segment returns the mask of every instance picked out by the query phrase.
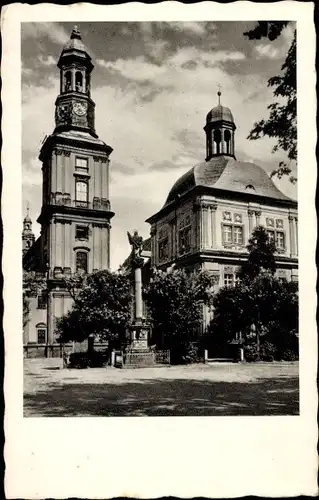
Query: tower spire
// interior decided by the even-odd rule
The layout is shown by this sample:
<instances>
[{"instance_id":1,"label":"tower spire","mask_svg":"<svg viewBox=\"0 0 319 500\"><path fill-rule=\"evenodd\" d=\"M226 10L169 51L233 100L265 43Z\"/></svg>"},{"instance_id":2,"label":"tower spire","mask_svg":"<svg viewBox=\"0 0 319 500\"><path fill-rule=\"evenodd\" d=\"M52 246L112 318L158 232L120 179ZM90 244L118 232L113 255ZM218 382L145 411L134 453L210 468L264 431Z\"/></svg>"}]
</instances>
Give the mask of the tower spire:
<instances>
[{"instance_id":1,"label":"tower spire","mask_svg":"<svg viewBox=\"0 0 319 500\"><path fill-rule=\"evenodd\" d=\"M220 107L221 103L221 98L220 100L221 94L221 86L222 85L218 84L218 93L217 91L218 99L218 104Z\"/></svg>"}]
</instances>

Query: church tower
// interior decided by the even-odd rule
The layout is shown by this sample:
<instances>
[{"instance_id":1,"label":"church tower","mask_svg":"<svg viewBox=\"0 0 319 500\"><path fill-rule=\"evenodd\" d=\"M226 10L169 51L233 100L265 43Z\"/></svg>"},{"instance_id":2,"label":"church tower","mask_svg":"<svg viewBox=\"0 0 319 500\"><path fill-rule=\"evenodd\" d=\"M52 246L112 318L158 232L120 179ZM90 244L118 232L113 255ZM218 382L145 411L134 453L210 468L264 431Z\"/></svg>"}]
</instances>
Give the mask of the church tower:
<instances>
[{"instance_id":1,"label":"church tower","mask_svg":"<svg viewBox=\"0 0 319 500\"><path fill-rule=\"evenodd\" d=\"M63 278L77 272L91 273L97 270L108 269L110 265L110 221L114 214L111 210L109 199L109 156L113 149L97 137L94 124L95 104L91 97L91 74L94 67L89 53L82 40L78 28L74 27L69 40L62 51L57 65L60 71L60 91L55 103L55 128L52 134L46 138L42 146L39 158L42 163L43 182L42 209L38 221L41 225L42 263L47 272L49 294L47 319L48 337L48 345L54 342L54 318L59 317L66 313L71 307L70 297L63 287Z\"/></svg>"},{"instance_id":2,"label":"church tower","mask_svg":"<svg viewBox=\"0 0 319 500\"><path fill-rule=\"evenodd\" d=\"M31 248L35 240L35 236L33 232L32 231L32 221L29 215L29 205L27 208L27 214L23 221L22 242L22 247L23 255Z\"/></svg>"},{"instance_id":3,"label":"church tower","mask_svg":"<svg viewBox=\"0 0 319 500\"><path fill-rule=\"evenodd\" d=\"M220 100L222 92L218 91L218 105L211 110L207 115L206 120L206 124L204 128L206 135L206 161L208 161L212 158L218 156L229 156L235 158L235 149L234 136L236 128L232 114L229 108L222 106Z\"/></svg>"}]
</instances>

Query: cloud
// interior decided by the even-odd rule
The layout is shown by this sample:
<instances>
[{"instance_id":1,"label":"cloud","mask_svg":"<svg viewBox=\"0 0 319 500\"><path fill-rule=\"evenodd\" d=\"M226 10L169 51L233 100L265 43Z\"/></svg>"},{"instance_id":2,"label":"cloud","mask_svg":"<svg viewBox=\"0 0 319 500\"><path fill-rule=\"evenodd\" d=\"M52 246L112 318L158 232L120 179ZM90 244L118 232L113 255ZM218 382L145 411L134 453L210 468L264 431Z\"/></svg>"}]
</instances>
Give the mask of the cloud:
<instances>
[{"instance_id":1,"label":"cloud","mask_svg":"<svg viewBox=\"0 0 319 500\"><path fill-rule=\"evenodd\" d=\"M255 48L255 52L258 59L268 58L269 59L278 59L282 58L286 56L293 39L295 27L295 23L291 23L282 32L281 36L273 42L269 43L258 43Z\"/></svg>"},{"instance_id":2,"label":"cloud","mask_svg":"<svg viewBox=\"0 0 319 500\"><path fill-rule=\"evenodd\" d=\"M100 66L113 72L117 72L126 78L138 81L152 80L166 69L162 67L146 61L144 56L140 56L135 59L118 59L114 62L106 61L102 59L97 59L96 63Z\"/></svg>"},{"instance_id":3,"label":"cloud","mask_svg":"<svg viewBox=\"0 0 319 500\"><path fill-rule=\"evenodd\" d=\"M215 29L215 25L213 23L197 22L193 22L190 21L186 22L168 22L162 23L161 22L162 26L168 27L174 30L190 34L199 36L204 35L207 33L207 24L209 24L209 29L211 32Z\"/></svg>"},{"instance_id":4,"label":"cloud","mask_svg":"<svg viewBox=\"0 0 319 500\"><path fill-rule=\"evenodd\" d=\"M38 58L39 63L45 66L56 66L57 64L57 63L56 59L51 56L52 55L44 56L40 55Z\"/></svg>"},{"instance_id":5,"label":"cloud","mask_svg":"<svg viewBox=\"0 0 319 500\"><path fill-rule=\"evenodd\" d=\"M282 50L279 48L274 46L270 43L268 44L259 44L255 47L255 51L257 55L258 58L264 58L277 59L281 57L282 57Z\"/></svg>"},{"instance_id":6,"label":"cloud","mask_svg":"<svg viewBox=\"0 0 319 500\"><path fill-rule=\"evenodd\" d=\"M52 42L62 45L64 45L67 41L69 39L70 33L67 33L65 29L58 23L54 22L55 23L47 22L42 23L36 22L23 22L21 32L22 41L28 38L40 39L44 36L48 37Z\"/></svg>"}]
</instances>

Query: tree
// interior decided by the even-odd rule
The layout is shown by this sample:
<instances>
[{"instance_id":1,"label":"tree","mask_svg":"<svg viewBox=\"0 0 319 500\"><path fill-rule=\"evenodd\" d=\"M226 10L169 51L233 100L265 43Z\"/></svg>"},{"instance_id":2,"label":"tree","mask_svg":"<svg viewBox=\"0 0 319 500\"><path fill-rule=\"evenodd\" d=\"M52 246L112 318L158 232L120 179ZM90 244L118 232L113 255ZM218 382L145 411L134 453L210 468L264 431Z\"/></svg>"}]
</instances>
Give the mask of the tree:
<instances>
[{"instance_id":1,"label":"tree","mask_svg":"<svg viewBox=\"0 0 319 500\"><path fill-rule=\"evenodd\" d=\"M214 311L214 316L209 329L211 334L215 337L216 343L226 343L237 339L241 336L244 343L248 344L256 341L258 345L260 340L270 340L276 347L280 358L288 339L298 331L298 306L297 283L293 282L281 281L270 272L264 269L249 282L241 282L233 288L221 288L213 299ZM251 324L255 325L255 336L252 340Z\"/></svg>"},{"instance_id":2,"label":"tree","mask_svg":"<svg viewBox=\"0 0 319 500\"><path fill-rule=\"evenodd\" d=\"M268 80L268 86L273 87L273 95L278 100L268 106L270 113L267 120L263 119L256 123L249 134L248 139L255 140L261 137L266 136L277 139L277 142L273 148L273 153L281 149L287 154L288 163L281 161L276 169L274 169L271 175L280 178L284 175L288 175L291 182L295 184L296 178L292 175L291 162L297 160L297 106L296 83L296 31L295 29L293 39L284 63L281 68L281 74L273 77ZM289 23L287 22L280 22L260 21L254 29L244 33L250 40L260 39L265 37L272 41L278 38Z\"/></svg>"},{"instance_id":3,"label":"tree","mask_svg":"<svg viewBox=\"0 0 319 500\"><path fill-rule=\"evenodd\" d=\"M104 270L93 273L85 277L75 276L70 278L65 281L66 285L74 302L73 308L64 316L57 320L56 332L59 336L60 342L77 341L81 342L90 336L97 336L102 340L115 341L120 342L124 340L129 324L131 317L131 304L132 298L130 281L126 276Z\"/></svg>"},{"instance_id":4,"label":"tree","mask_svg":"<svg viewBox=\"0 0 319 500\"><path fill-rule=\"evenodd\" d=\"M249 254L246 262L242 265L240 273L241 281L233 288L221 288L213 298L214 317L209 328L209 333L214 336L217 345L222 344L242 338L246 343L250 341L250 336L254 336L257 346L257 355L259 355L260 341L263 336L268 336L281 353L290 332L297 332L298 326L298 305L297 284L293 282L282 281L275 277L276 265L274 254L276 250L274 243L270 240L264 227L260 226L255 228L247 246Z\"/></svg>"},{"instance_id":5,"label":"tree","mask_svg":"<svg viewBox=\"0 0 319 500\"><path fill-rule=\"evenodd\" d=\"M256 277L262 269L267 270L274 274L276 269L276 264L274 254L276 250L276 246L269 238L268 234L263 226L258 226L253 231L248 243L247 248L249 254L246 262L242 265L240 273L241 278L245 280L250 280Z\"/></svg>"},{"instance_id":6,"label":"tree","mask_svg":"<svg viewBox=\"0 0 319 500\"><path fill-rule=\"evenodd\" d=\"M152 322L153 332L158 344L169 348L176 347L181 350L181 346L197 336L200 327L202 322L203 304L211 305L212 295L211 289L213 284L211 278L206 272L194 273L188 273L184 270L176 269L168 272L156 271L145 291L145 298Z\"/></svg>"}]
</instances>

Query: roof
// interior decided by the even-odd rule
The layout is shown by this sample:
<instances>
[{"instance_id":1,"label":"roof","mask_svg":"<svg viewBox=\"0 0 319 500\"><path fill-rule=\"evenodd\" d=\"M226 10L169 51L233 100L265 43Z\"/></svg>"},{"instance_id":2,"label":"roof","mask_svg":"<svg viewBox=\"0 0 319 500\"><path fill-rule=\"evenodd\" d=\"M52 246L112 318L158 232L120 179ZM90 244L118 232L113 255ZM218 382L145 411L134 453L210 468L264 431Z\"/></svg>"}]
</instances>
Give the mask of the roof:
<instances>
[{"instance_id":1,"label":"roof","mask_svg":"<svg viewBox=\"0 0 319 500\"><path fill-rule=\"evenodd\" d=\"M206 120L207 123L221 121L221 120L230 122L234 122L234 119L232 114L229 108L225 107L220 104L219 104L211 110L207 115Z\"/></svg>"},{"instance_id":2,"label":"roof","mask_svg":"<svg viewBox=\"0 0 319 500\"><path fill-rule=\"evenodd\" d=\"M209 187L215 190L226 191L230 191L238 193L248 193L252 196L260 196L285 201L295 201L282 193L275 185L263 168L253 163L238 161L230 157L224 156L218 156L213 158L206 162L200 163L194 166L177 180L170 191L163 208L197 186Z\"/></svg>"},{"instance_id":3,"label":"roof","mask_svg":"<svg viewBox=\"0 0 319 500\"><path fill-rule=\"evenodd\" d=\"M74 26L74 28L71 33L70 38L63 48L62 53L61 55L67 52L77 51L85 53L89 58L90 58L88 50L82 40L80 31L78 30L77 26Z\"/></svg>"}]
</instances>

